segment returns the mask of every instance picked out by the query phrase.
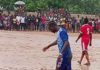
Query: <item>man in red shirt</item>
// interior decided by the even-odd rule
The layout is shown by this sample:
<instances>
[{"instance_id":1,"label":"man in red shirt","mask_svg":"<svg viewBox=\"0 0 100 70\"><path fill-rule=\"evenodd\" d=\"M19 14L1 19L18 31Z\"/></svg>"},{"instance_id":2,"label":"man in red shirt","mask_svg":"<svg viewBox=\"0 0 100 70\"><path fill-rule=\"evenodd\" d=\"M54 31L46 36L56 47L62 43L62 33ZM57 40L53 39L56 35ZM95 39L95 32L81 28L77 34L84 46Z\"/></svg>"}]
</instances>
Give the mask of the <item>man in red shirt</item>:
<instances>
[{"instance_id":1,"label":"man in red shirt","mask_svg":"<svg viewBox=\"0 0 100 70\"><path fill-rule=\"evenodd\" d=\"M41 21L42 23L41 22L42 31L45 31L46 29L46 16L42 15L41 17Z\"/></svg>"},{"instance_id":2,"label":"man in red shirt","mask_svg":"<svg viewBox=\"0 0 100 70\"><path fill-rule=\"evenodd\" d=\"M77 39L76 42L81 38L82 49L82 53L80 61L77 62L79 63L80 65L82 61L84 56L86 56L87 63L84 65L90 65L89 57L88 50L88 45L92 46L91 45L92 37L92 25L91 27L88 23L88 19L86 17L84 20L84 25L81 26L80 30L80 34Z\"/></svg>"}]
</instances>

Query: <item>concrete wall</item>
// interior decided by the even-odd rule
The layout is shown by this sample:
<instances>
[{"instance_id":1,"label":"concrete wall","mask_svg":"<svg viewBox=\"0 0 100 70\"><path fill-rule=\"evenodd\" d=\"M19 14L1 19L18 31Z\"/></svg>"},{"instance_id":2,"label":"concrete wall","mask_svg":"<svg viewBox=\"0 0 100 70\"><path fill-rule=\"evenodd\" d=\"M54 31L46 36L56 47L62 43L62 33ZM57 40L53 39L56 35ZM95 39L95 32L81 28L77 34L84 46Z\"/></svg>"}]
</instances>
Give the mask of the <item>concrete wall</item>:
<instances>
[{"instance_id":1,"label":"concrete wall","mask_svg":"<svg viewBox=\"0 0 100 70\"><path fill-rule=\"evenodd\" d=\"M86 18L84 17L93 18L98 18L99 16L86 14L71 14L72 17L76 17L77 19L81 19L79 18L83 17Z\"/></svg>"}]
</instances>

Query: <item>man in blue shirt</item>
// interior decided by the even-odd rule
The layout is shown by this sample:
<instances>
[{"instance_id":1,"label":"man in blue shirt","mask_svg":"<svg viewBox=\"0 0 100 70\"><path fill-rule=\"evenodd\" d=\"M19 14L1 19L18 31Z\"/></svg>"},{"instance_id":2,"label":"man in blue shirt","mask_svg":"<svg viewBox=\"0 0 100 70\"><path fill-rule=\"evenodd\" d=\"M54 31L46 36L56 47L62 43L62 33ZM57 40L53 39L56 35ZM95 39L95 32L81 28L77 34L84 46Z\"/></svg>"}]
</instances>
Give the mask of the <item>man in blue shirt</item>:
<instances>
[{"instance_id":1,"label":"man in blue shirt","mask_svg":"<svg viewBox=\"0 0 100 70\"><path fill-rule=\"evenodd\" d=\"M52 46L59 44L58 45L59 51L59 55L57 59L56 70L72 70L71 65L72 54L71 51L70 44L68 40L68 36L66 27L66 23L64 22L60 24L62 24L60 28L59 29L57 25L54 21L50 21L52 22L49 22L48 27L51 32L56 33L57 33L57 40L45 47L43 49L44 52Z\"/></svg>"}]
</instances>

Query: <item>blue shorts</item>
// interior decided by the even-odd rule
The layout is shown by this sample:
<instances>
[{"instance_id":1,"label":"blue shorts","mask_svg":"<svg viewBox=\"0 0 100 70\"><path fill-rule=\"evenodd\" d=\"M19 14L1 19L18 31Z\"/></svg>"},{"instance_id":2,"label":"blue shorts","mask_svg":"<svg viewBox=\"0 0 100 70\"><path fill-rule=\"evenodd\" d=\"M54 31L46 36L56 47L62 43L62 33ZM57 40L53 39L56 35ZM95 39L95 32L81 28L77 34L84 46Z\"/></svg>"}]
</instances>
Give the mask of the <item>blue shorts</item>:
<instances>
[{"instance_id":1,"label":"blue shorts","mask_svg":"<svg viewBox=\"0 0 100 70\"><path fill-rule=\"evenodd\" d=\"M60 70L72 70L71 64L72 54L67 52L68 53L63 54L61 64L59 67ZM59 61L57 59L57 67L59 65Z\"/></svg>"}]
</instances>

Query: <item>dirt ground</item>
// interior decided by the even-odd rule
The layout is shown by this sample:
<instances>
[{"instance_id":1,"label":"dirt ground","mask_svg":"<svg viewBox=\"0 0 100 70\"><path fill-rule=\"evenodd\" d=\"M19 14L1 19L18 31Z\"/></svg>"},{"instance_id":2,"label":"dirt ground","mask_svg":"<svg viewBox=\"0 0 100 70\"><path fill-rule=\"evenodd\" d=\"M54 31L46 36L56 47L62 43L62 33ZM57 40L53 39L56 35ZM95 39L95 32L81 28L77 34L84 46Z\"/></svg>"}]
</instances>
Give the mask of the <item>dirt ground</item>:
<instances>
[{"instance_id":1,"label":"dirt ground","mask_svg":"<svg viewBox=\"0 0 100 70\"><path fill-rule=\"evenodd\" d=\"M56 59L58 55L58 50L57 46L54 46L48 50L48 51L44 53L43 51L42 53L42 48L44 47L56 39L56 34L53 34L49 32L24 32L20 31L22 32L12 31L0 31L0 70L53 70L55 69ZM93 34L93 43L91 47L89 47L89 51L91 64L90 66L86 66L83 64L87 61L85 59L83 60L82 65L80 65L76 62L80 59L81 51L81 46L80 41L77 43L75 43L75 41L78 35L78 33L69 33L69 39L71 46L73 54L72 65L73 70L100 70L100 65L99 67L100 63L100 34Z\"/></svg>"}]
</instances>

